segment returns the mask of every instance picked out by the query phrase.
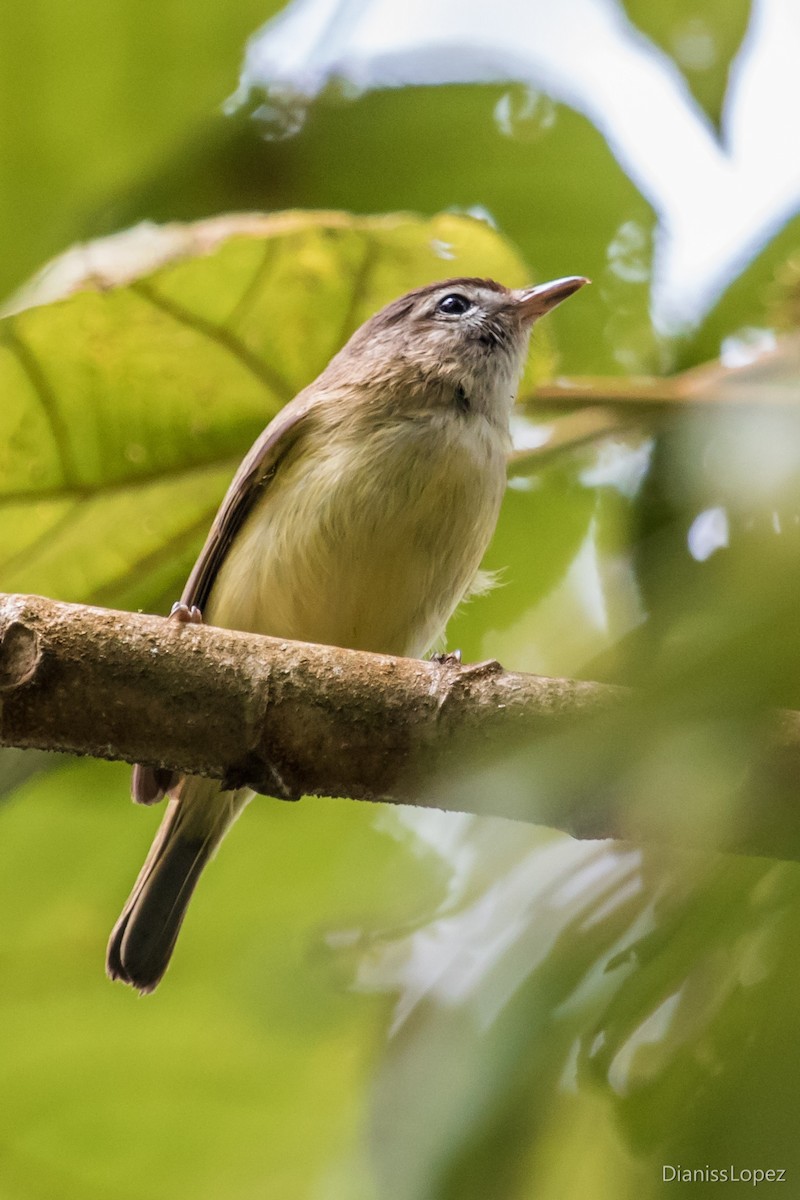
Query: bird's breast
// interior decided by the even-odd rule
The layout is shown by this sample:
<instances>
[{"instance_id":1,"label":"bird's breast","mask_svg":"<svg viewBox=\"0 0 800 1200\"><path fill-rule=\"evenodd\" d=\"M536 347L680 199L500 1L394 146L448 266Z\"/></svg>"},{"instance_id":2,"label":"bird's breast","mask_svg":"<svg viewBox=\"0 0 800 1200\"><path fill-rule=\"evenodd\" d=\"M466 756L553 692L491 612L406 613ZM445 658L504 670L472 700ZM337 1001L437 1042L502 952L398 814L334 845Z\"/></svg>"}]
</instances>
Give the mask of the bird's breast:
<instances>
[{"instance_id":1,"label":"bird's breast","mask_svg":"<svg viewBox=\"0 0 800 1200\"><path fill-rule=\"evenodd\" d=\"M415 657L429 649L472 583L495 526L505 482L506 438L481 418L465 420L454 413L430 413L424 421L398 421L370 430L369 437L350 437L333 430L328 438L300 445L292 460L281 467L240 531L217 576L205 615L210 623L274 636Z\"/></svg>"}]
</instances>

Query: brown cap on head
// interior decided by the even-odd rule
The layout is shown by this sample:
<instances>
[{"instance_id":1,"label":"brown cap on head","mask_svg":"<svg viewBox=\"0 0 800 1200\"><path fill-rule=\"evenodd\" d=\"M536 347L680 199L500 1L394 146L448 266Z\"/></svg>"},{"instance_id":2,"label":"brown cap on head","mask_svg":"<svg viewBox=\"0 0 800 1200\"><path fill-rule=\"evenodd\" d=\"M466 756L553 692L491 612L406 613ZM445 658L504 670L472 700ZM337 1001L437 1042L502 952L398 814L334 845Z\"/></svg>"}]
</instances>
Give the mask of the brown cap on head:
<instances>
[{"instance_id":1,"label":"brown cap on head","mask_svg":"<svg viewBox=\"0 0 800 1200\"><path fill-rule=\"evenodd\" d=\"M517 306L517 311L525 318L532 321L542 316L590 282L586 277L570 276L527 288L511 291Z\"/></svg>"}]
</instances>

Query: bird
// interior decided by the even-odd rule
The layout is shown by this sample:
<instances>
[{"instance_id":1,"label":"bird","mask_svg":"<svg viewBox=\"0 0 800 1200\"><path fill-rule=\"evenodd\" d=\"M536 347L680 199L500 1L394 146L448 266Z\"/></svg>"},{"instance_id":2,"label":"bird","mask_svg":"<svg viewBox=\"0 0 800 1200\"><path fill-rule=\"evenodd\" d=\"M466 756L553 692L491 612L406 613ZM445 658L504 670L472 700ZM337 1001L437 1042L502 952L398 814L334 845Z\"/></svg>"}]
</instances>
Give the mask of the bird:
<instances>
[{"instance_id":1,"label":"bird","mask_svg":"<svg viewBox=\"0 0 800 1200\"><path fill-rule=\"evenodd\" d=\"M318 376L274 417L245 456L226 494L172 616L175 620L397 656L422 657L436 646L455 607L481 586L480 564L495 528L505 487L510 418L535 322L589 282L584 276L570 276L526 288L509 288L489 278L453 278L416 288L388 304L359 327ZM253 794L248 789L224 790L220 781L139 765L133 769L133 799L149 805L169 796L167 810L145 862L108 942L107 974L146 994L155 989L167 969L189 902L201 872Z\"/></svg>"}]
</instances>

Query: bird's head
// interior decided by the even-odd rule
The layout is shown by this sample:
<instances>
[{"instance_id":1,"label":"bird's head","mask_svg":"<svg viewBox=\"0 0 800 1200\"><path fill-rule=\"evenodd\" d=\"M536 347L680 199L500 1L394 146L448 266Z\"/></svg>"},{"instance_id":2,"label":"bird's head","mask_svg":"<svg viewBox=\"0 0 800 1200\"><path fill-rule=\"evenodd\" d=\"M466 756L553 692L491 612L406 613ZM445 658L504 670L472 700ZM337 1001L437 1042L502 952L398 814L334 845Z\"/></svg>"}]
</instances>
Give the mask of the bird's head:
<instances>
[{"instance_id":1,"label":"bird's head","mask_svg":"<svg viewBox=\"0 0 800 1200\"><path fill-rule=\"evenodd\" d=\"M421 399L428 389L434 404L441 389L460 388L474 407L488 411L506 410L512 403L525 361L531 329L536 321L589 282L585 277L573 276L530 287L512 290L490 279L454 278L418 288L390 303L358 329L342 352L363 379L385 380L393 386L407 386Z\"/></svg>"}]
</instances>

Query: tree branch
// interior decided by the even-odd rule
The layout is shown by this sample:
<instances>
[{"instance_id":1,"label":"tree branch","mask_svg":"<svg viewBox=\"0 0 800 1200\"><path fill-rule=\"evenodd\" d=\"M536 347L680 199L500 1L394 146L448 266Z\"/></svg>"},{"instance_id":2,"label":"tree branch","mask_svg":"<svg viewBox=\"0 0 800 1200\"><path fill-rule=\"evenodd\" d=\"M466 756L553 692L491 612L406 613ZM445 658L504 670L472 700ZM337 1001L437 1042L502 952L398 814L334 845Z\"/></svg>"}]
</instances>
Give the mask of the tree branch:
<instances>
[{"instance_id":1,"label":"tree branch","mask_svg":"<svg viewBox=\"0 0 800 1200\"><path fill-rule=\"evenodd\" d=\"M629 805L618 777L632 753L620 737L620 715L642 707L624 688L506 672L495 661L468 666L387 657L180 623L153 616L59 603L37 596L0 596L0 745L61 751L150 764L215 777L283 799L296 799L305 794L332 795L475 812L551 825L579 837L642 837L800 859L800 814L796 794L800 770L800 714L776 713L764 733L763 752L755 768L760 803L732 828L678 829L654 820L654 812ZM476 786L476 764L504 763L503 786ZM576 745L586 752L576 767ZM547 751L531 761L531 750Z\"/></svg>"},{"instance_id":2,"label":"tree branch","mask_svg":"<svg viewBox=\"0 0 800 1200\"><path fill-rule=\"evenodd\" d=\"M573 713L608 702L609 689L590 683L543 679L506 672L495 662L466 666L381 656L169 621L164 618L60 603L37 596L0 596L0 744L61 751L158 765L229 780L289 800L312 794L414 803L422 783L450 760L460 734L489 748L514 730L543 731L560 713Z\"/></svg>"}]
</instances>

